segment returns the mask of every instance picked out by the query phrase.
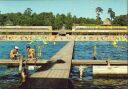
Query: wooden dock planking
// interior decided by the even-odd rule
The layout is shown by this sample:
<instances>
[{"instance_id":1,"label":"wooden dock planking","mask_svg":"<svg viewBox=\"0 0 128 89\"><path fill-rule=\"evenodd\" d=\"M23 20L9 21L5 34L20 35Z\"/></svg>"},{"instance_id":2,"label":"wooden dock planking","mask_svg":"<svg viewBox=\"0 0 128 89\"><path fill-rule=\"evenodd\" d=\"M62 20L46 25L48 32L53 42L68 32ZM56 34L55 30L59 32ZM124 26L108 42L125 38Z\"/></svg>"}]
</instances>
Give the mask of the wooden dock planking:
<instances>
[{"instance_id":1,"label":"wooden dock planking","mask_svg":"<svg viewBox=\"0 0 128 89\"><path fill-rule=\"evenodd\" d=\"M19 65L19 61L17 60L14 61L5 59L1 59L0 61L0 65L5 65L14 64Z\"/></svg>"},{"instance_id":2,"label":"wooden dock planking","mask_svg":"<svg viewBox=\"0 0 128 89\"><path fill-rule=\"evenodd\" d=\"M93 68L93 78L128 78L128 66L93 66L92 70Z\"/></svg>"},{"instance_id":3,"label":"wooden dock planking","mask_svg":"<svg viewBox=\"0 0 128 89\"><path fill-rule=\"evenodd\" d=\"M51 58L51 61L55 61L54 62L58 59L62 59L62 60L66 62L64 63L54 63L50 68L46 70L42 70L35 73L30 76L30 79L31 83L29 83L32 88L31 89L41 88L42 89L70 89L69 86L69 77L71 64L72 60L72 56L73 50L74 42L68 42L70 43L66 43L68 44L64 46L60 51L56 53L56 55Z\"/></svg>"},{"instance_id":4,"label":"wooden dock planking","mask_svg":"<svg viewBox=\"0 0 128 89\"><path fill-rule=\"evenodd\" d=\"M77 60L79 59L76 59L72 60L72 65L76 66L83 65L92 65L90 66L95 65L107 65L107 61L106 63L107 60L97 60L99 59L95 60L90 60L92 59L88 60L90 59L86 60L85 59L81 59ZM1 60L0 61L0 65L12 65L19 66L19 61L17 60L12 61L12 60L3 59ZM35 62L31 61L26 63L26 62L23 62L24 65L25 63L28 65L34 65L41 66L45 64L49 64L48 63L49 60L45 60L41 59L42 60L38 60L35 65ZM128 61L126 60L110 60L110 64L113 65L128 65ZM63 65L63 68L64 69L69 66L67 65ZM57 67L58 66L58 70L59 68L59 66L63 64L58 64L58 65L53 65ZM62 67L60 67L61 70L62 68ZM51 68L54 69L56 68Z\"/></svg>"},{"instance_id":5,"label":"wooden dock planking","mask_svg":"<svg viewBox=\"0 0 128 89\"><path fill-rule=\"evenodd\" d=\"M56 55L51 58L51 62L52 61L59 59L63 59L62 60L66 62L64 63L55 63L52 67L45 71L37 72L32 75L31 74L31 78L35 77L48 78L69 78L71 64L72 60L72 56L73 50L74 42L68 42L70 43L66 43L68 44L64 46L60 51L56 53ZM46 75L47 72L48 72L47 76L43 76ZM66 71L66 75L65 73Z\"/></svg>"},{"instance_id":6,"label":"wooden dock planking","mask_svg":"<svg viewBox=\"0 0 128 89\"><path fill-rule=\"evenodd\" d=\"M107 65L107 61L106 63L107 60L90 60L92 59L88 60L83 59L79 60L81 59L77 60L79 59L74 59L73 61L72 59L72 64L73 66L86 65L92 65L90 66L95 65ZM12 65L19 66L19 61L15 60L14 61L5 59L3 60L4 59L0 60L0 65ZM49 60L45 60L41 59L43 60L38 60L35 65L35 62L32 61L30 62L25 63L27 62L23 62L24 65L26 63L28 65L34 65L41 66L45 64L49 64L48 63ZM126 60L110 60L110 64L113 65L128 65L128 61ZM63 69L64 69L69 66L66 65L63 65ZM58 70L59 68L59 66L63 64L58 64L57 66L56 64L56 68L58 65ZM61 66L60 69L62 69ZM53 67L52 69L54 69Z\"/></svg>"},{"instance_id":7,"label":"wooden dock planking","mask_svg":"<svg viewBox=\"0 0 128 89\"><path fill-rule=\"evenodd\" d=\"M90 66L95 65L107 65L107 62L105 62L109 60L106 60L90 60L92 59L88 60L84 60L80 59L82 60L78 59L80 60L74 59L76 60L72 60L72 65L76 66L85 65L92 65ZM118 66L123 65L128 65L128 60L110 60L109 61L110 65L120 65Z\"/></svg>"},{"instance_id":8,"label":"wooden dock planking","mask_svg":"<svg viewBox=\"0 0 128 89\"><path fill-rule=\"evenodd\" d=\"M20 61L18 60L13 60L1 59L0 61L0 65L12 65L19 66ZM49 62L47 61L49 60L45 60L41 59L43 60L37 60L36 63L33 61L28 61L27 64L25 60L23 63L23 64L32 65L40 65L38 66L43 65Z\"/></svg>"}]
</instances>

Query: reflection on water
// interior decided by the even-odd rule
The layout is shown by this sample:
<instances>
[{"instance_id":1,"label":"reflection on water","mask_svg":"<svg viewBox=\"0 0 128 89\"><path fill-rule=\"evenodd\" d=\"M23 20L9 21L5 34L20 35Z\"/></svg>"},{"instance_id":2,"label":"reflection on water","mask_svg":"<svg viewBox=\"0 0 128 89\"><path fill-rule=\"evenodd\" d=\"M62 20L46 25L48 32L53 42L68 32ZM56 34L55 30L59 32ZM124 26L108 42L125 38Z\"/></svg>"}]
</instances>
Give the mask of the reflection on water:
<instances>
[{"instance_id":1,"label":"reflection on water","mask_svg":"<svg viewBox=\"0 0 128 89\"><path fill-rule=\"evenodd\" d=\"M72 80L74 87L75 85L75 89L128 89L128 80L124 79L114 79L116 80L110 79L105 80L107 79L99 79L95 80L96 79L89 81L75 81L77 80L73 81Z\"/></svg>"},{"instance_id":2,"label":"reflection on water","mask_svg":"<svg viewBox=\"0 0 128 89\"><path fill-rule=\"evenodd\" d=\"M80 77L79 72L80 72L78 68L79 67L73 66L75 67L72 67L70 76L72 81L75 88L76 89L128 89L128 80L126 79L93 79L92 72L92 67L85 67L83 71L83 75L82 79L78 78Z\"/></svg>"},{"instance_id":3,"label":"reflection on water","mask_svg":"<svg viewBox=\"0 0 128 89\"><path fill-rule=\"evenodd\" d=\"M8 70L7 66L0 66L0 89L17 89L17 88L20 83L20 75L19 77L17 70L18 72L18 68L9 68Z\"/></svg>"},{"instance_id":4,"label":"reflection on water","mask_svg":"<svg viewBox=\"0 0 128 89\"><path fill-rule=\"evenodd\" d=\"M78 78L80 77L80 71L78 67L77 66L73 66L71 69L70 78L73 83L75 89L127 89L127 87L128 81L124 79L93 79L92 74L92 67L87 67L85 66L83 70L83 74L82 79ZM92 59L92 54L93 46L96 45L97 47L97 58L100 59L107 59L108 57L112 59L127 59L127 53L128 49L126 48L114 48L111 43L112 42L76 42L75 45L74 55L74 59ZM0 66L0 89L19 89L20 83L20 78L17 71L19 70L16 68L9 68L9 69L5 66ZM19 46L21 49L21 53L25 55L25 45L29 42L11 42L13 43L5 42L1 42L0 47L1 51L0 52L0 58L3 58L8 59L8 55L7 57L9 50L15 45ZM54 45L51 43L50 43L44 47L43 48L43 57L44 59L48 59L52 56L61 48L67 43L65 42L59 42ZM119 43L122 45L126 47L127 47L126 43ZM34 47L34 45L31 46ZM8 46L9 45L11 46Z\"/></svg>"},{"instance_id":5,"label":"reflection on water","mask_svg":"<svg viewBox=\"0 0 128 89\"><path fill-rule=\"evenodd\" d=\"M92 74L92 67L85 67L83 71L83 75L81 80L79 77L80 76L79 74L79 70L77 66L73 66L71 69L71 71L70 78L72 82L74 87L76 88L74 89L127 89L128 80L124 79L93 79ZM5 66L1 66L0 69L1 70L0 75L0 89L23 89L19 87L20 85L20 77L17 72L18 70L18 68L13 68L7 69L7 67Z\"/></svg>"}]
</instances>

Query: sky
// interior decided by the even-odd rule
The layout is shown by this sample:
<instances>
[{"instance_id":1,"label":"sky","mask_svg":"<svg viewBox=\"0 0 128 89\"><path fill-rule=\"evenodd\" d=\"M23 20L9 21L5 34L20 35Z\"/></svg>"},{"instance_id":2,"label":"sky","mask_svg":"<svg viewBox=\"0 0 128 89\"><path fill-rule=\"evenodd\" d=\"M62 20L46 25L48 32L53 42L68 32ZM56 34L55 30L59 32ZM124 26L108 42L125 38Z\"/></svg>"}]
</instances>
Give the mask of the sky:
<instances>
[{"instance_id":1,"label":"sky","mask_svg":"<svg viewBox=\"0 0 128 89\"><path fill-rule=\"evenodd\" d=\"M109 17L108 13L107 12L108 8L112 8L112 9L116 14L116 16L121 15L127 14L127 7L128 1L126 0L0 0L0 9L1 13L19 12L25 12L23 11L27 8L31 8L33 11L34 12L40 13L41 12L53 12L55 14L60 13L60 14L62 13L67 14L69 11L72 15L76 15L78 17L95 18L96 18L96 14L95 11L96 7L100 7L104 10L102 14L101 13L101 18L104 19Z\"/></svg>"}]
</instances>

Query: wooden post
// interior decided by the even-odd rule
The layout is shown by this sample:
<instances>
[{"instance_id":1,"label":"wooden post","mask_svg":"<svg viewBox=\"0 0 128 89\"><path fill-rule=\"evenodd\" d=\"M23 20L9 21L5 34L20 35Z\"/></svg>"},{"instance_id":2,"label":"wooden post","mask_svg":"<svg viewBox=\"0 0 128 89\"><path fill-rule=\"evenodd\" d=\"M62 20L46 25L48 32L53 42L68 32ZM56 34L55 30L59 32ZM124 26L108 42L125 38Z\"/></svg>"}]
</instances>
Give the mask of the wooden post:
<instances>
[{"instance_id":1,"label":"wooden post","mask_svg":"<svg viewBox=\"0 0 128 89\"><path fill-rule=\"evenodd\" d=\"M41 51L41 46L38 46L38 57L41 58L41 54L42 50Z\"/></svg>"},{"instance_id":2,"label":"wooden post","mask_svg":"<svg viewBox=\"0 0 128 89\"><path fill-rule=\"evenodd\" d=\"M20 56L19 61L19 73L23 72L22 71L23 60L23 56Z\"/></svg>"},{"instance_id":3,"label":"wooden post","mask_svg":"<svg viewBox=\"0 0 128 89\"><path fill-rule=\"evenodd\" d=\"M93 60L96 60L96 46L94 46L93 51Z\"/></svg>"},{"instance_id":4,"label":"wooden post","mask_svg":"<svg viewBox=\"0 0 128 89\"><path fill-rule=\"evenodd\" d=\"M108 66L110 66L110 60L108 60L106 61Z\"/></svg>"},{"instance_id":5,"label":"wooden post","mask_svg":"<svg viewBox=\"0 0 128 89\"><path fill-rule=\"evenodd\" d=\"M79 66L80 75L80 79L82 79L83 75L84 66Z\"/></svg>"}]
</instances>

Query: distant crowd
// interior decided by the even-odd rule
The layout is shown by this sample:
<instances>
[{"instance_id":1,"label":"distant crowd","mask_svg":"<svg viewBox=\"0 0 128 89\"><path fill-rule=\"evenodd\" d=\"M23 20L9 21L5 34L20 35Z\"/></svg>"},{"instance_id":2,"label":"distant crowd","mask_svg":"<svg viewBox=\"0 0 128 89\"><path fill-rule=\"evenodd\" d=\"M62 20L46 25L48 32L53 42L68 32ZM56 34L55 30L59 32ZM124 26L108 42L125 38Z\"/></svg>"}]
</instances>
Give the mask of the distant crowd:
<instances>
[{"instance_id":1,"label":"distant crowd","mask_svg":"<svg viewBox=\"0 0 128 89\"><path fill-rule=\"evenodd\" d=\"M56 35L0 35L0 40L3 41L27 41L38 40L42 41L40 40L51 41L73 41L71 40L78 41L111 41L120 40L118 41L127 40L128 38L128 37L123 35L68 35L68 34L64 36Z\"/></svg>"}]
</instances>

